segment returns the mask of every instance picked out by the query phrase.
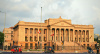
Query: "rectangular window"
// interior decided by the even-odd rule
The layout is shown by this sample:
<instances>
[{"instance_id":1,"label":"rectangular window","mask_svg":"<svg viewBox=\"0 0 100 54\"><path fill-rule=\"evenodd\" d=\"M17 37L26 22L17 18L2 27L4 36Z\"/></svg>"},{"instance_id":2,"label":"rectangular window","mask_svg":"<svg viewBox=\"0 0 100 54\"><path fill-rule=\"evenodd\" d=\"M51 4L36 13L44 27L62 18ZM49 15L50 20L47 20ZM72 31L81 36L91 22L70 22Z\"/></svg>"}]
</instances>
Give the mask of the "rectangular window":
<instances>
[{"instance_id":1,"label":"rectangular window","mask_svg":"<svg viewBox=\"0 0 100 54\"><path fill-rule=\"evenodd\" d=\"M28 37L25 37L25 41L28 41L27 38Z\"/></svg>"},{"instance_id":2,"label":"rectangular window","mask_svg":"<svg viewBox=\"0 0 100 54\"><path fill-rule=\"evenodd\" d=\"M37 44L36 42L35 45L35 49L38 49Z\"/></svg>"},{"instance_id":3,"label":"rectangular window","mask_svg":"<svg viewBox=\"0 0 100 54\"><path fill-rule=\"evenodd\" d=\"M44 40L45 42L45 38L44 36Z\"/></svg>"},{"instance_id":4,"label":"rectangular window","mask_svg":"<svg viewBox=\"0 0 100 54\"><path fill-rule=\"evenodd\" d=\"M45 35L45 31L44 29L44 33Z\"/></svg>"},{"instance_id":5,"label":"rectangular window","mask_svg":"<svg viewBox=\"0 0 100 54\"><path fill-rule=\"evenodd\" d=\"M25 28L25 33L27 33L27 29L29 28Z\"/></svg>"},{"instance_id":6,"label":"rectangular window","mask_svg":"<svg viewBox=\"0 0 100 54\"><path fill-rule=\"evenodd\" d=\"M30 35L32 32L32 30L30 30Z\"/></svg>"},{"instance_id":7,"label":"rectangular window","mask_svg":"<svg viewBox=\"0 0 100 54\"><path fill-rule=\"evenodd\" d=\"M35 35L34 40L35 41L37 41L37 37Z\"/></svg>"},{"instance_id":8,"label":"rectangular window","mask_svg":"<svg viewBox=\"0 0 100 54\"><path fill-rule=\"evenodd\" d=\"M28 49L28 43L25 43L25 49Z\"/></svg>"},{"instance_id":9,"label":"rectangular window","mask_svg":"<svg viewBox=\"0 0 100 54\"><path fill-rule=\"evenodd\" d=\"M83 37L83 42L85 42L85 39Z\"/></svg>"},{"instance_id":10,"label":"rectangular window","mask_svg":"<svg viewBox=\"0 0 100 54\"><path fill-rule=\"evenodd\" d=\"M35 35L36 33L36 28L35 30Z\"/></svg>"},{"instance_id":11,"label":"rectangular window","mask_svg":"<svg viewBox=\"0 0 100 54\"><path fill-rule=\"evenodd\" d=\"M30 37L30 41L33 41L32 38L33 37Z\"/></svg>"},{"instance_id":12,"label":"rectangular window","mask_svg":"<svg viewBox=\"0 0 100 54\"><path fill-rule=\"evenodd\" d=\"M33 43L30 43L30 49L33 49Z\"/></svg>"}]
</instances>

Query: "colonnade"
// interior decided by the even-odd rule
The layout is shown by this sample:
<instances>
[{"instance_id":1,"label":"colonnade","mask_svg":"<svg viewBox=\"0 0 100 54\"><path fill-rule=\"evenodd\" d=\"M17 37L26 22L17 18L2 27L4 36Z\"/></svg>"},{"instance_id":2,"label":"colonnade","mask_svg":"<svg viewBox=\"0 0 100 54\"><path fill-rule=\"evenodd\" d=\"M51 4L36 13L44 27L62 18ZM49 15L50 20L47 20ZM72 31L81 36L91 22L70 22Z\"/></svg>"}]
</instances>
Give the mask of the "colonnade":
<instances>
[{"instance_id":1,"label":"colonnade","mask_svg":"<svg viewBox=\"0 0 100 54\"><path fill-rule=\"evenodd\" d=\"M75 42L73 41L78 42L89 42L89 30L77 30L73 29L61 28L51 28L50 30L49 28L50 35L49 33L49 37L50 39L48 40L51 40L55 42L56 41L61 42L62 41L71 42ZM53 34L54 34L54 36L50 36Z\"/></svg>"},{"instance_id":2,"label":"colonnade","mask_svg":"<svg viewBox=\"0 0 100 54\"><path fill-rule=\"evenodd\" d=\"M25 28L25 38L26 36L28 38L28 42L33 41L34 42L36 38L36 41L41 41L39 40L44 41L50 41L51 40L55 42L58 41L59 42L63 41L70 42L75 42L73 41L78 42L89 42L89 30L79 30L64 28L53 28L47 29L41 28L43 29L39 28ZM32 40L29 38L32 37ZM38 33L39 31L40 29L40 33ZM54 34L53 36L51 35Z\"/></svg>"}]
</instances>

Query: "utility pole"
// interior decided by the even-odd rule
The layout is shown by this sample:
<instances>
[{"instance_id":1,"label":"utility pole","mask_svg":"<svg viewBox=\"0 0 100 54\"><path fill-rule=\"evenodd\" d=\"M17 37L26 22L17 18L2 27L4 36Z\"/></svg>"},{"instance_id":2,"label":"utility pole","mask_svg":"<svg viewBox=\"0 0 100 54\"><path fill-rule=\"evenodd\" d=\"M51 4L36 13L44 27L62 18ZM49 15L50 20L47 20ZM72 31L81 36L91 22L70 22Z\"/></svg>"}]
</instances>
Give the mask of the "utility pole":
<instances>
[{"instance_id":1,"label":"utility pole","mask_svg":"<svg viewBox=\"0 0 100 54\"><path fill-rule=\"evenodd\" d=\"M4 48L5 38L5 29L6 17L6 12L4 12L0 11L1 13L5 13L4 25L4 41L3 46L3 50L4 52Z\"/></svg>"}]
</instances>

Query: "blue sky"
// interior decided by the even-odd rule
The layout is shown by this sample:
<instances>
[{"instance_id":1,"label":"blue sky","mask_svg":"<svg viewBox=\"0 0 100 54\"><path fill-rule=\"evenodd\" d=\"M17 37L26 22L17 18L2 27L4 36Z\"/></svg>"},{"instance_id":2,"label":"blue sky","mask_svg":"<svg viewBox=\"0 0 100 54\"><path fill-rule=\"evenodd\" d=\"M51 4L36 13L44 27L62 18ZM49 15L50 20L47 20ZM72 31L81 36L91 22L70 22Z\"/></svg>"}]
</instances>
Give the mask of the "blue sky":
<instances>
[{"instance_id":1,"label":"blue sky","mask_svg":"<svg viewBox=\"0 0 100 54\"><path fill-rule=\"evenodd\" d=\"M15 25L18 21L34 22L40 22L41 14L41 8L42 6L43 18L42 22L45 22L43 21L49 18L59 18L60 15L63 19L70 19L72 20L72 24L76 24L89 25L93 25L95 29L94 28L94 33L96 34L100 34L100 23L99 25L100 17L100 3L99 5L100 0L0 0L0 11L8 13L6 15L6 26L4 27L8 28ZM4 13L0 13L0 31L3 31L4 25L4 21L5 15Z\"/></svg>"}]
</instances>

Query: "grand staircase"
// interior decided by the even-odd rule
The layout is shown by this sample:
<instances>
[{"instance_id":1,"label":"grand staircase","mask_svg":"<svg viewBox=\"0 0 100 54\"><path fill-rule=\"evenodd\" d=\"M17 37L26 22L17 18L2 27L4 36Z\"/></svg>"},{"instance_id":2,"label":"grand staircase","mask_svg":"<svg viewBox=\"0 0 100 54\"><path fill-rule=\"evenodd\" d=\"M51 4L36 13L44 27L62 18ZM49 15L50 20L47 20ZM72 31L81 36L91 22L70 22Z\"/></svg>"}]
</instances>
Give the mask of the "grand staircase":
<instances>
[{"instance_id":1,"label":"grand staircase","mask_svg":"<svg viewBox=\"0 0 100 54\"><path fill-rule=\"evenodd\" d=\"M64 45L62 45L62 42L56 42L56 45L58 50L62 50L62 46L63 48L63 50L76 50L74 49L78 50L83 49L85 48L79 43L75 42L64 42Z\"/></svg>"}]
</instances>

